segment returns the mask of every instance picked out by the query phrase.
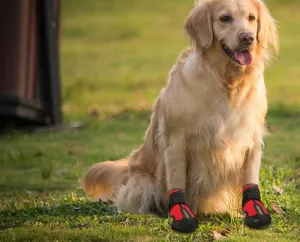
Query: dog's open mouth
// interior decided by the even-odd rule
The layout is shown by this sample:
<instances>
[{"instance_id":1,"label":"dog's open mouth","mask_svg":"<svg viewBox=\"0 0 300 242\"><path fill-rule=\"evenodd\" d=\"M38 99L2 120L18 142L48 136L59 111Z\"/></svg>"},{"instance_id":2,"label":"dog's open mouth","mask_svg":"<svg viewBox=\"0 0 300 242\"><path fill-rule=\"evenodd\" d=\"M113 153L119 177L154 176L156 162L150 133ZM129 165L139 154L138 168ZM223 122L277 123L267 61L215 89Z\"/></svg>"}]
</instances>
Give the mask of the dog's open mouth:
<instances>
[{"instance_id":1,"label":"dog's open mouth","mask_svg":"<svg viewBox=\"0 0 300 242\"><path fill-rule=\"evenodd\" d=\"M249 50L237 51L235 52L229 49L224 42L225 41L221 41L221 45L224 52L236 63L240 65L250 65L252 62L252 55Z\"/></svg>"}]
</instances>

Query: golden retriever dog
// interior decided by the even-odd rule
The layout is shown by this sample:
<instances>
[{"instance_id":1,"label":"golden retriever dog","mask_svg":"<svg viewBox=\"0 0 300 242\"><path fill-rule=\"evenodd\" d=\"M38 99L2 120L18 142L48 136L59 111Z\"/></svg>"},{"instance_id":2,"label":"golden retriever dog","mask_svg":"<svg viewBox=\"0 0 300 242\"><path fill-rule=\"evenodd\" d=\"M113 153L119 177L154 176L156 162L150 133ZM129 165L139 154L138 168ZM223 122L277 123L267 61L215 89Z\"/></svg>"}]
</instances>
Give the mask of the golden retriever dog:
<instances>
[{"instance_id":1,"label":"golden retriever dog","mask_svg":"<svg viewBox=\"0 0 300 242\"><path fill-rule=\"evenodd\" d=\"M103 200L112 200L121 210L131 213L151 213L169 215L172 219L171 227L178 232L193 232L199 224L194 214L224 213L238 211L240 206L246 215L244 223L251 228L264 228L271 224L271 219L260 198L259 183L259 173L262 155L263 139L265 132L265 118L267 111L266 89L263 76L265 64L278 49L278 36L275 22L262 0L203 0L198 2L185 21L184 28L192 43L192 47L182 52L169 74L167 86L163 88L155 103L150 125L146 132L143 144L131 153L130 158L117 161L109 161L97 163L88 170L80 185L89 196Z\"/></svg>"}]
</instances>

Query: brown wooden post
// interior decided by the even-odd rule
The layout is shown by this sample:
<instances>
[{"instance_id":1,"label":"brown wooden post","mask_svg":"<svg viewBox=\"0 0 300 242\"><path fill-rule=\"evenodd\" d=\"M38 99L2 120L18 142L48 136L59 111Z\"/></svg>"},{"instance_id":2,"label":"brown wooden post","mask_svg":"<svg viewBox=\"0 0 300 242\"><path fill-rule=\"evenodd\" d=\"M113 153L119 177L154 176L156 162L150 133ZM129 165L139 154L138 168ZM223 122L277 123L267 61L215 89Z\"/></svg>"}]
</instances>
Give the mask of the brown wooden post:
<instances>
[{"instance_id":1,"label":"brown wooden post","mask_svg":"<svg viewBox=\"0 0 300 242\"><path fill-rule=\"evenodd\" d=\"M0 1L0 109L0 129L12 126L18 126L53 125L61 122L61 112L59 62L59 30L60 8L60 0L12 0L8 1Z\"/></svg>"}]
</instances>

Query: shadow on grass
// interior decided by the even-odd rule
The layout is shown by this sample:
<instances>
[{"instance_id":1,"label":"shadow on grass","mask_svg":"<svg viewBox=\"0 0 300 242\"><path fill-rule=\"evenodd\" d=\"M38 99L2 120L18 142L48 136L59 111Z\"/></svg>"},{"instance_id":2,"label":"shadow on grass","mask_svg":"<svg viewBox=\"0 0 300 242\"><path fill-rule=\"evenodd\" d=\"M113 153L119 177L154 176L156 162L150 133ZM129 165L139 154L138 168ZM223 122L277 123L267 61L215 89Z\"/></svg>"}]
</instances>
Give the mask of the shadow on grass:
<instances>
[{"instance_id":1,"label":"shadow on grass","mask_svg":"<svg viewBox=\"0 0 300 242\"><path fill-rule=\"evenodd\" d=\"M120 111L112 114L108 114L107 116L107 120L111 120L128 121L132 120L137 121L150 121L151 113L152 115L152 110L146 109L138 110L130 109L124 108L126 109L120 109ZM278 103L269 106L268 115L267 113L267 118L292 118L299 119L300 122L300 107L296 105L291 105L283 103Z\"/></svg>"},{"instance_id":2,"label":"shadow on grass","mask_svg":"<svg viewBox=\"0 0 300 242\"><path fill-rule=\"evenodd\" d=\"M35 184L26 184L26 185L23 183L15 182L12 184L0 184L0 189L1 193L9 193L13 192L20 193L30 191L38 192L42 193L46 191L49 192L60 192L67 191L71 189L76 189L76 184L72 186L72 184L68 183L56 182L55 184L54 182L49 185L49 187L45 188L45 185L39 182Z\"/></svg>"},{"instance_id":3,"label":"shadow on grass","mask_svg":"<svg viewBox=\"0 0 300 242\"><path fill-rule=\"evenodd\" d=\"M91 129L96 128L104 122L109 121L113 121L112 125L119 121L122 122L128 122L133 121L137 123L144 122L149 123L151 118L152 113L152 109L143 108L137 109L129 108L120 106L119 110L115 110L114 112L110 113L106 113L102 114L100 110L93 110L85 116L81 115L74 117L67 117L66 123L71 119L75 118L82 121L83 126L81 131L84 131L86 129ZM270 105L267 116L267 119L278 118L296 118L300 120L300 107L295 105L290 105L283 103L278 103L276 104ZM1 136L5 139L15 137L23 133L22 130L9 130ZM43 133L50 133L54 132L61 133L68 133L73 131L70 127L69 128L45 129ZM102 120L98 120L99 117Z\"/></svg>"},{"instance_id":4,"label":"shadow on grass","mask_svg":"<svg viewBox=\"0 0 300 242\"><path fill-rule=\"evenodd\" d=\"M7 209L0 212L0 230L16 227L20 226L26 222L34 221L39 217L44 216L48 217L52 217L52 220L55 220L54 217L60 218L66 220L71 217L73 221L77 219L76 218L84 216L99 216L99 222L106 219L108 215L109 216L118 214L116 207L106 204L102 202L80 201L62 201L60 205L47 205L41 206L31 207L25 204L23 209L16 209L13 204ZM79 228L83 225L74 223L71 227L75 227Z\"/></svg>"},{"instance_id":5,"label":"shadow on grass","mask_svg":"<svg viewBox=\"0 0 300 242\"><path fill-rule=\"evenodd\" d=\"M283 103L279 103L275 105L272 105L268 111L268 117L273 118L298 118L300 122L300 107L293 105L287 105Z\"/></svg>"}]
</instances>

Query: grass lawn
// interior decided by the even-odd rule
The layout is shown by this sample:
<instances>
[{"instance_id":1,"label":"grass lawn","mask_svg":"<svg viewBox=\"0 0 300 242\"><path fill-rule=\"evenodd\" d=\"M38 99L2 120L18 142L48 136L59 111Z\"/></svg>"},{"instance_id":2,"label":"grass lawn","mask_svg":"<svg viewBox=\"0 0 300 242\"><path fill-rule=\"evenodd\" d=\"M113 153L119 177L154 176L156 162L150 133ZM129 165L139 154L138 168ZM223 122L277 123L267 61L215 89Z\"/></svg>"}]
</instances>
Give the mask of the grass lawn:
<instances>
[{"instance_id":1,"label":"grass lawn","mask_svg":"<svg viewBox=\"0 0 300 242\"><path fill-rule=\"evenodd\" d=\"M241 218L232 218L228 216L199 217L200 227L193 235L183 235L172 232L169 227L169 220L149 215L139 215L119 214L114 207L98 202L90 202L78 188L78 180L89 166L98 161L125 157L142 142L144 133L149 121L153 101L166 82L167 76L179 53L188 43L182 29L184 19L193 5L193 0L84 0L62 0L62 11L61 65L64 123L79 121L85 125L80 129L28 134L11 132L0 137L0 241L212 241L212 231L229 231L224 241L296 241L300 239L300 197L299 192L300 166L300 56L298 52L300 41L300 1L272 0L267 1L272 14L277 19L280 31L281 49L280 57L266 70L266 78L269 100L268 124L272 132L266 139L265 154L261 174L262 196L270 212L273 203L283 208L287 214L272 213L273 224L268 230L256 231L243 227ZM273 188L273 184L284 189L284 193L280 196Z\"/></svg>"}]
</instances>

